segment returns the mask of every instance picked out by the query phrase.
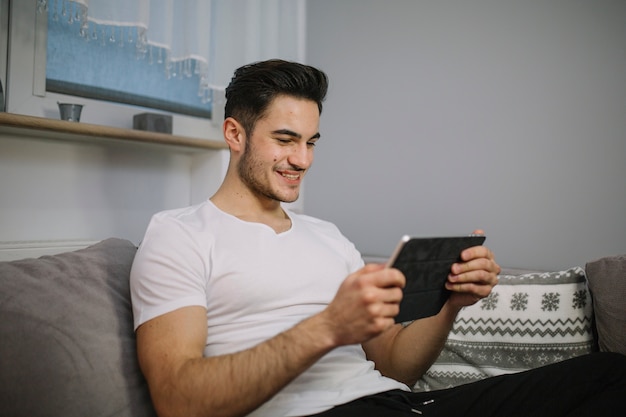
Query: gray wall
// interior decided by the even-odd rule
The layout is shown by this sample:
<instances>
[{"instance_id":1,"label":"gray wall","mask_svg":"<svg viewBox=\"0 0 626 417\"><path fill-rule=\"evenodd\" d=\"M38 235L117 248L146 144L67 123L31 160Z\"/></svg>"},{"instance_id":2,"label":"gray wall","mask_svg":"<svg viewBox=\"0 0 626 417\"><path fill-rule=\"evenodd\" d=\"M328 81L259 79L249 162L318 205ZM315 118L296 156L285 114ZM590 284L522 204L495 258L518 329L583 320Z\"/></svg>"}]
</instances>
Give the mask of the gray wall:
<instances>
[{"instance_id":1,"label":"gray wall","mask_svg":"<svg viewBox=\"0 0 626 417\"><path fill-rule=\"evenodd\" d=\"M496 0L418 1L411 0L308 0L307 62L325 69L332 81L321 124L322 138L316 149L316 160L305 187L305 212L335 222L365 255L389 255L402 233L428 236L464 234L478 227L487 230L487 245L495 251L502 266L562 269L599 257L626 252L626 10L624 0L573 1L569 0L502 1Z\"/></svg>"}]
</instances>

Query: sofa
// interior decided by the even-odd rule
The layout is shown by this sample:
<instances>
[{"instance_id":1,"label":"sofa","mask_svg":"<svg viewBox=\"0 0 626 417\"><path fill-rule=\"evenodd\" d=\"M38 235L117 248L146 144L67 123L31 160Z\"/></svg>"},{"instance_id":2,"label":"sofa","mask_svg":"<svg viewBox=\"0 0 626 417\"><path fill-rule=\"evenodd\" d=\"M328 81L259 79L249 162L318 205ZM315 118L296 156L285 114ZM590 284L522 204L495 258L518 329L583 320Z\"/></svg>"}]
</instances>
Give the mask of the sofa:
<instances>
[{"instance_id":1,"label":"sofa","mask_svg":"<svg viewBox=\"0 0 626 417\"><path fill-rule=\"evenodd\" d=\"M136 246L127 240L110 238L83 249L37 258L0 262L0 416L59 416L130 416L155 416L146 383L137 364L128 278ZM598 259L578 267L556 272L504 271L491 296L461 311L439 359L415 386L414 390L433 390L465 383L503 373L515 372L597 350L617 351L626 354L626 255Z\"/></svg>"}]
</instances>

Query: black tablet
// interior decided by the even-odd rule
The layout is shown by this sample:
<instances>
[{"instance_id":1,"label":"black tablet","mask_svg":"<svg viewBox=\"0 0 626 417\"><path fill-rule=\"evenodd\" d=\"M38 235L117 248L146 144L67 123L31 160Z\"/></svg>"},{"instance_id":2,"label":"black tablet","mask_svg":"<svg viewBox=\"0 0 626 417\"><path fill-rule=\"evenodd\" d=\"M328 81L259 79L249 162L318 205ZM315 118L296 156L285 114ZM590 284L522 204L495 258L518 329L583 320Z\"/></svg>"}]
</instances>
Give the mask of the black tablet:
<instances>
[{"instance_id":1,"label":"black tablet","mask_svg":"<svg viewBox=\"0 0 626 417\"><path fill-rule=\"evenodd\" d=\"M450 272L452 264L460 260L460 255L463 250L470 247L482 245L486 237L482 235L469 235L470 236L422 238L404 236L388 262L387 266L399 269L406 276L406 285L403 291L404 295L400 305L400 311L395 319L396 323L401 323L435 315L440 311L450 295L450 291L445 288L445 283Z\"/></svg>"}]
</instances>

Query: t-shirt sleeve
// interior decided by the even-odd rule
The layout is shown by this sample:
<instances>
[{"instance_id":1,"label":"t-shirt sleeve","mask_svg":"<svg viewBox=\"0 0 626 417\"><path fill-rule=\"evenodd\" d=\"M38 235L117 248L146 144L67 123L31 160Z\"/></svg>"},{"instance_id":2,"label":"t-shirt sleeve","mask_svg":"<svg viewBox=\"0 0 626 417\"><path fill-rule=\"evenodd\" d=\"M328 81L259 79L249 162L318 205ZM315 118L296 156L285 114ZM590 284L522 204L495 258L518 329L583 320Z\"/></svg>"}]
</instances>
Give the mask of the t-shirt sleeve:
<instances>
[{"instance_id":1,"label":"t-shirt sleeve","mask_svg":"<svg viewBox=\"0 0 626 417\"><path fill-rule=\"evenodd\" d=\"M333 232L337 235L336 240L343 242L344 254L347 263L349 272L352 273L362 268L365 264L361 253L356 247L353 242L348 239L345 235L344 236L335 224L329 223L331 225Z\"/></svg>"},{"instance_id":2,"label":"t-shirt sleeve","mask_svg":"<svg viewBox=\"0 0 626 417\"><path fill-rule=\"evenodd\" d=\"M347 249L348 257L350 265L350 272L354 272L364 266L364 261L361 253L357 250L355 246L352 242L348 241L348 245Z\"/></svg>"},{"instance_id":3,"label":"t-shirt sleeve","mask_svg":"<svg viewBox=\"0 0 626 417\"><path fill-rule=\"evenodd\" d=\"M160 213L153 216L135 257L130 275L131 296L135 330L142 324L156 317L183 307L192 306L201 306L206 308L206 287L207 265L201 249L186 226L175 217L164 213Z\"/></svg>"}]
</instances>

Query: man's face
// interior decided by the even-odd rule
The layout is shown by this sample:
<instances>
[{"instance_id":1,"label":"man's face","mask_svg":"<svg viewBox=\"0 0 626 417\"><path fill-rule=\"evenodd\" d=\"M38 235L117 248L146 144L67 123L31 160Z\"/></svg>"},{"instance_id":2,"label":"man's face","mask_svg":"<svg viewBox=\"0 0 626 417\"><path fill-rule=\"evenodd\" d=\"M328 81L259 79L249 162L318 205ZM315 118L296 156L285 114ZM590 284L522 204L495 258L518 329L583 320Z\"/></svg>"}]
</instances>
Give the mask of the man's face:
<instances>
[{"instance_id":1,"label":"man's face","mask_svg":"<svg viewBox=\"0 0 626 417\"><path fill-rule=\"evenodd\" d=\"M266 115L257 122L250 138L247 139L246 146L238 165L238 172L244 184L256 195L264 198L286 202L292 202L298 199L301 182L306 172L313 162L313 151L315 143L319 138L319 112L317 104L313 101L300 99L288 96L279 96L271 103Z\"/></svg>"}]
</instances>

